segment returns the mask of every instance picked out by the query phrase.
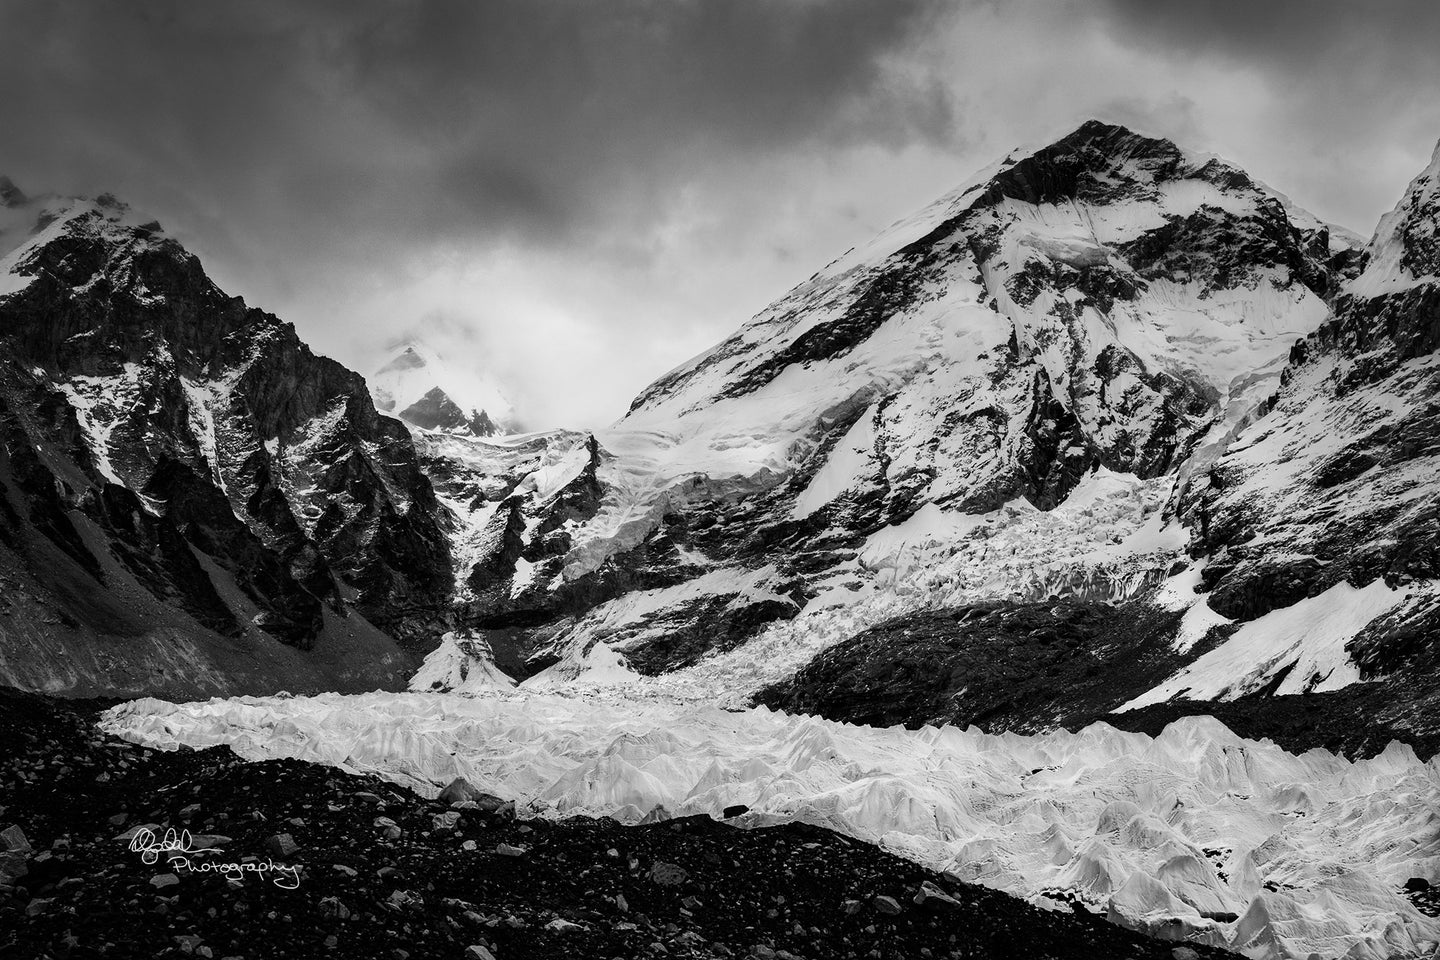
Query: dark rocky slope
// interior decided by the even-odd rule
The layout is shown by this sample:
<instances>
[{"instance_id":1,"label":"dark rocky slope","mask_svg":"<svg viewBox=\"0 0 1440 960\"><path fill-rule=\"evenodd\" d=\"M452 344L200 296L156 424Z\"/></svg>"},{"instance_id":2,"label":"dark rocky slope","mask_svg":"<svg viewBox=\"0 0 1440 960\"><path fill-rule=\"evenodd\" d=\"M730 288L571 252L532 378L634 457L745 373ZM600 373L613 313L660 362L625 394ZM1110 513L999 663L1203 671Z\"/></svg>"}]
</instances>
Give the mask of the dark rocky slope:
<instances>
[{"instance_id":1,"label":"dark rocky slope","mask_svg":"<svg viewBox=\"0 0 1440 960\"><path fill-rule=\"evenodd\" d=\"M760 692L757 702L777 709L878 726L942 724L1021 732L1042 731L1107 712L1128 700L1136 690L1160 682L1178 666L1179 658L1164 651L1178 616L1141 604L1115 605L1069 599L1031 603L995 600L953 609L920 613L886 621L824 651L789 680Z\"/></svg>"},{"instance_id":2,"label":"dark rocky slope","mask_svg":"<svg viewBox=\"0 0 1440 960\"><path fill-rule=\"evenodd\" d=\"M759 692L756 702L776 709L871 725L975 725L989 732L1033 732L1062 727L1076 731L1096 721L1157 736L1169 722L1184 716L1214 715L1243 738L1270 739L1295 754L1317 747L1354 757L1375 756L1394 740L1410 744L1423 759L1440 754L1440 672L1433 660L1398 675L1328 692L1274 697L1267 689L1227 701L1178 700L1118 713L1112 712L1136 693L1165 679L1187 659L1168 646L1177 616L1139 602L1116 605L1067 600L1040 603L991 602L906 616L882 623L821 653L790 679ZM1191 652L1194 657L1214 646L1229 631L1217 631L1214 639Z\"/></svg>"}]
</instances>

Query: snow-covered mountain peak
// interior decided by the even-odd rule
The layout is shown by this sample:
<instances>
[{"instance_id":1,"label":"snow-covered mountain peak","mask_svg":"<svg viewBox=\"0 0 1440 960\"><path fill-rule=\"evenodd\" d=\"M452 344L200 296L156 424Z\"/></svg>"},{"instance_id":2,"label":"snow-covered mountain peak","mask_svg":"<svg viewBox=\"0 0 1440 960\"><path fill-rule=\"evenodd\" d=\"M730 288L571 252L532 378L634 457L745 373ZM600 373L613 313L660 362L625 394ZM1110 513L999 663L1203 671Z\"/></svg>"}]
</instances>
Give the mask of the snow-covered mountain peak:
<instances>
[{"instance_id":1,"label":"snow-covered mountain peak","mask_svg":"<svg viewBox=\"0 0 1440 960\"><path fill-rule=\"evenodd\" d=\"M92 199L45 194L0 208L0 301L26 299L32 306L22 311L24 322L11 332L29 339L29 347L56 369L93 371L103 345L106 366L145 361L153 348L174 349L197 363L213 354L245 303L225 296L208 277L198 259L150 219L108 193ZM92 315L59 306L98 285L134 309ZM227 304L225 309L195 310L189 305L201 301Z\"/></svg>"},{"instance_id":2,"label":"snow-covered mountain peak","mask_svg":"<svg viewBox=\"0 0 1440 960\"><path fill-rule=\"evenodd\" d=\"M1176 317L1176 302L1212 301L1196 305L1222 341L1303 336L1319 321L1322 299L1335 285L1330 258L1347 255L1352 241L1219 158L1183 151L1170 141L1141 135L1123 127L1092 120L1065 137L1032 153L1014 152L913 217L896 224L861 249L849 252L750 321L734 337L657 381L636 399L631 416L650 410L667 419L707 410L712 401L756 392L791 367L851 355L910 303L942 294L954 298L963 283L978 284L973 296L1010 320L1022 355L1037 349L1057 308L1056 298L1040 296L1042 286L1056 287L1060 299L1082 297L1094 305L1092 339L1103 339L1117 309L1125 315L1141 304L1151 322ZM1148 322L1123 343L1151 366L1214 370L1216 387L1260 363L1248 351L1222 346L1218 369L1211 337ZM1223 306L1240 296L1251 304L1244 312ZM894 351L913 359L915 350Z\"/></svg>"},{"instance_id":3,"label":"snow-covered mountain peak","mask_svg":"<svg viewBox=\"0 0 1440 960\"><path fill-rule=\"evenodd\" d=\"M1230 164L1115 125L1091 121L1046 148L1013 152L958 189L792 290L715 348L661 378L641 393L617 429L666 438L656 460L675 464L669 475L783 479L821 466L827 495L801 498L809 507L866 489L888 489L882 516L900 519L929 500L985 511L1018 494L1047 509L1062 500L1084 472L1098 466L1146 477L1168 470L1210 429L1222 436L1273 391L1291 345L1326 319L1329 298L1353 268L1354 252L1325 225ZM842 469L828 446L849 428L859 432L836 449L874 448ZM634 448L628 438L601 436L608 450Z\"/></svg>"},{"instance_id":4,"label":"snow-covered mountain peak","mask_svg":"<svg viewBox=\"0 0 1440 960\"><path fill-rule=\"evenodd\" d=\"M514 431L516 424L515 409L505 393L487 372L447 359L423 340L411 337L393 345L391 357L367 379L377 408L399 418L414 427L484 436Z\"/></svg>"},{"instance_id":5,"label":"snow-covered mountain peak","mask_svg":"<svg viewBox=\"0 0 1440 960\"><path fill-rule=\"evenodd\" d=\"M1220 186L1242 186L1251 182L1243 172L1212 156L1186 153L1170 140L1143 135L1119 125L1092 119L1059 140L1003 166L991 178L974 203L985 206L1006 197L1037 203L1053 203L1068 200L1101 203L1118 198L1127 187L1157 186L1167 181L1196 177L1214 182Z\"/></svg>"},{"instance_id":6,"label":"snow-covered mountain peak","mask_svg":"<svg viewBox=\"0 0 1440 960\"><path fill-rule=\"evenodd\" d=\"M448 599L449 556L442 515L404 427L376 413L359 375L309 350L290 325L221 291L185 247L114 196L65 198L52 196L17 199L0 210L0 412L6 452L0 467L7 531L0 553L0 577L25 576L36 597L93 597L92 613L44 622L62 624L29 658L11 659L0 673L9 684L31 672L59 690L103 681L123 687L120 674L150 657L186 665L156 682L217 690L232 663L238 678L255 669L273 677L336 674L275 653L275 645L307 649L348 617L347 636L356 636L354 611L402 634L394 610L418 610ZM240 666L226 644L243 637L242 647L280 657ZM151 646L152 629L186 638L186 649ZM113 644L106 638L142 636L145 643Z\"/></svg>"},{"instance_id":7,"label":"snow-covered mountain peak","mask_svg":"<svg viewBox=\"0 0 1440 960\"><path fill-rule=\"evenodd\" d=\"M1329 301L1355 268L1351 242L1231 164L1115 125L1091 121L1045 148L1013 151L931 205L814 274L707 352L653 382L618 423L591 436L534 435L523 448L465 437L430 437L421 448L440 496L460 522L460 627L487 632L501 667L519 677L549 663L580 664L599 640L642 674L690 667L706 654L762 635L786 648L785 628L768 624L835 608L835 624L855 624L919 602L918 568L948 601L1081 590L1113 601L1152 584L1176 561L1186 538L1163 514L1174 474L1212 462L1276 389L1292 346L1330 317Z\"/></svg>"}]
</instances>

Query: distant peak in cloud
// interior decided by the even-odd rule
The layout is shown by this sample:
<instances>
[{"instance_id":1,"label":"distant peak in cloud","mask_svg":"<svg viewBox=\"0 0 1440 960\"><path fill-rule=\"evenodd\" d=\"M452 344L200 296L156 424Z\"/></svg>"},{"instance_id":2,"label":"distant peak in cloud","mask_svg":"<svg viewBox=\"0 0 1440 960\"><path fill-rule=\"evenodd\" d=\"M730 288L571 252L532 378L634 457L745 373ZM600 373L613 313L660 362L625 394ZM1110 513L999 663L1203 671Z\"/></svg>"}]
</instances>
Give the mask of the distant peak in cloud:
<instances>
[{"instance_id":1,"label":"distant peak in cloud","mask_svg":"<svg viewBox=\"0 0 1440 960\"><path fill-rule=\"evenodd\" d=\"M425 429L467 428L479 435L516 431L520 424L516 411L505 390L483 366L477 352L465 355L443 354L418 336L410 335L392 343L390 356L367 380L378 409Z\"/></svg>"},{"instance_id":2,"label":"distant peak in cloud","mask_svg":"<svg viewBox=\"0 0 1440 960\"><path fill-rule=\"evenodd\" d=\"M8 207L25 203L27 199L26 195L18 188L8 176L0 175L0 203Z\"/></svg>"}]
</instances>

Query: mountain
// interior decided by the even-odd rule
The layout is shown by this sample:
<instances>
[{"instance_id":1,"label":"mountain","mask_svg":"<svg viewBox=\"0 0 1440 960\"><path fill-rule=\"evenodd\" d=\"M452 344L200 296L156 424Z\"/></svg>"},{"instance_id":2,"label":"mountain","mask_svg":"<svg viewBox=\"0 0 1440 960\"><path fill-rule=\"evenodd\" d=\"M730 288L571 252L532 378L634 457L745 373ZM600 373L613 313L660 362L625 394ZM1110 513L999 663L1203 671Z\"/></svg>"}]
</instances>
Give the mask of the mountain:
<instances>
[{"instance_id":1,"label":"mountain","mask_svg":"<svg viewBox=\"0 0 1440 960\"><path fill-rule=\"evenodd\" d=\"M1170 597L1200 567L1174 493L1220 458L1280 385L1294 342L1320 329L1362 264L1361 241L1316 219L1230 163L1094 120L1046 148L1008 156L950 194L809 278L720 344L648 386L617 425L589 436L557 432L512 445L469 442L448 457L454 502L467 527L458 625L486 638L507 670L581 677L597 643L667 688L736 701L794 675L822 650L899 615L979 603L1016 604L1070 596L1103 621L1117 605L1166 590L1161 607L1147 600L1132 643L1142 650L1167 650L1195 596ZM1173 650L1139 673L1158 682L1185 658ZM1137 692L1140 677L1096 697L1111 708Z\"/></svg>"},{"instance_id":2,"label":"mountain","mask_svg":"<svg viewBox=\"0 0 1440 960\"><path fill-rule=\"evenodd\" d=\"M483 372L465 376L423 341L411 337L397 345L393 356L367 379L377 408L419 429L486 437L513 432L517 423L513 406Z\"/></svg>"},{"instance_id":3,"label":"mountain","mask_svg":"<svg viewBox=\"0 0 1440 960\"><path fill-rule=\"evenodd\" d=\"M1437 458L1440 454L1440 381L1434 360L1440 340L1440 154L1412 183L1402 201L1384 218L1366 251L1366 267L1336 301L1333 317L1292 350L1282 389L1268 405L1269 414L1188 490L1181 506L1201 550L1212 558L1204 578L1210 606L1227 616L1248 620L1345 583L1361 586L1380 580L1393 587L1435 580L1440 574L1440 504L1435 503ZM1414 597L1406 606L1430 605Z\"/></svg>"},{"instance_id":4,"label":"mountain","mask_svg":"<svg viewBox=\"0 0 1440 960\"><path fill-rule=\"evenodd\" d=\"M1439 151L1330 291L1325 320L1291 347L1280 377L1217 441L1199 446L1169 479L1159 522L1180 535L1185 550L1162 583L1118 605L1085 603L1074 591L1056 591L1039 603L945 604L870 628L835 645L760 695L769 704L854 719L978 721L1024 730L1097 719L1151 732L1187 712L1210 712L1243 733L1274 738L1296 750L1321 744L1375 754L1392 738L1412 742L1428 754L1440 749L1440 695L1436 639L1440 634L1439 516L1440 382L1436 376L1440 332Z\"/></svg>"},{"instance_id":5,"label":"mountain","mask_svg":"<svg viewBox=\"0 0 1440 960\"><path fill-rule=\"evenodd\" d=\"M510 407L420 342L407 342L369 381L309 351L290 326L216 290L192 255L115 200L29 199L7 182L0 220L0 393L5 444L0 559L10 605L0 615L0 679L63 690L209 690L362 684L434 689L624 690L624 695L752 704L879 724L972 723L1019 731L1106 721L1146 732L1184 713L1215 713L1244 735L1375 753L1393 736L1440 747L1434 641L1440 622L1436 567L1437 168L1426 169L1368 243L1320 221L1230 163L1095 120L1042 149L1018 151L801 283L718 345L650 384L607 430L506 433Z\"/></svg>"},{"instance_id":6,"label":"mountain","mask_svg":"<svg viewBox=\"0 0 1440 960\"><path fill-rule=\"evenodd\" d=\"M361 376L309 350L290 325L218 290L193 254L116 199L27 198L7 182L0 211L0 423L0 571L5 599L0 614L0 683L70 693L168 692L172 694L364 687L402 683L416 660L393 639L424 636L426 619L443 614L451 582L448 525L403 424L377 413Z\"/></svg>"}]
</instances>

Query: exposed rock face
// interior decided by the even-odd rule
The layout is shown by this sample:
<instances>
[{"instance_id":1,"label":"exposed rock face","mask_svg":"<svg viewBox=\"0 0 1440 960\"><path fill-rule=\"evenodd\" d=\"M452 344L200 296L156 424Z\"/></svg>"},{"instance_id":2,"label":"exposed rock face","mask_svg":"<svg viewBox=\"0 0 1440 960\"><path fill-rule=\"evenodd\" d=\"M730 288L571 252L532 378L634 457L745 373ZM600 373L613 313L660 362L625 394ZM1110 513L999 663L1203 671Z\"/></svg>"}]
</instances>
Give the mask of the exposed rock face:
<instances>
[{"instance_id":1,"label":"exposed rock face","mask_svg":"<svg viewBox=\"0 0 1440 960\"><path fill-rule=\"evenodd\" d=\"M33 609L7 628L1 680L66 689L104 688L103 669L49 672L36 660L78 643L74 661L86 660L97 637L140 636L144 641L114 644L105 656L123 664L172 624L197 636L162 679L132 681L143 689L206 689L233 680L265 686L341 683L347 671L387 682L404 658L368 622L399 636L426 636L425 622L445 613L451 577L445 520L403 425L375 412L362 377L306 348L291 326L222 293L180 245L109 197L94 201L9 201L1 275L0 317L6 356L0 364L4 566L40 608L57 610L58 631L35 630ZM271 648L273 641L305 650L324 640L328 649L359 631L369 638L354 656L369 661L335 671L336 648L314 658L327 666L270 676L264 659L296 660ZM262 647L237 679L228 660ZM56 651L25 651L20 638L56 646ZM223 656L210 648L216 635L232 639ZM137 588L159 603L134 602Z\"/></svg>"},{"instance_id":2,"label":"exposed rock face","mask_svg":"<svg viewBox=\"0 0 1440 960\"><path fill-rule=\"evenodd\" d=\"M492 436L501 432L483 410L466 415L444 391L436 387L399 413L399 417L407 423L425 430L457 431L466 432L479 437Z\"/></svg>"}]
</instances>

